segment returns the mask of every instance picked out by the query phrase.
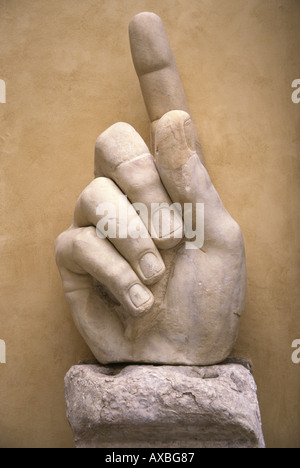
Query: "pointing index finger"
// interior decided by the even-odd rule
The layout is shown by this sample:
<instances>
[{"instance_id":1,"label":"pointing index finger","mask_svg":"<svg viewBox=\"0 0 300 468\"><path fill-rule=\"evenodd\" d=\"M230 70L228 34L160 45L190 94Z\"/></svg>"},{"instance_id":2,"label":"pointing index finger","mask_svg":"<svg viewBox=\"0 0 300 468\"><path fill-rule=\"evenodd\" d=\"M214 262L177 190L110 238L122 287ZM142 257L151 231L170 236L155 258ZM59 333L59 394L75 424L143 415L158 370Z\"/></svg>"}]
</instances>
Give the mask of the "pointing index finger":
<instances>
[{"instance_id":1,"label":"pointing index finger","mask_svg":"<svg viewBox=\"0 0 300 468\"><path fill-rule=\"evenodd\" d=\"M174 56L162 21L156 14L148 12L144 12L135 16L131 21L129 27L129 33L132 57L136 72L139 78L141 88L145 104L151 123L151 149L153 154L155 154L155 140L156 126L159 119L164 115L170 111L177 110L184 111L190 114L189 108L183 87L178 72ZM195 144L199 158L205 166L205 162L198 136L195 130Z\"/></svg>"},{"instance_id":2,"label":"pointing index finger","mask_svg":"<svg viewBox=\"0 0 300 468\"><path fill-rule=\"evenodd\" d=\"M145 103L149 116L151 122L158 120L167 112L173 110L182 110L189 113L189 109L183 88L179 77L175 60L162 20L156 14L148 12L144 12L135 16L131 21L129 27L129 31L131 50L133 61L140 83Z\"/></svg>"}]
</instances>

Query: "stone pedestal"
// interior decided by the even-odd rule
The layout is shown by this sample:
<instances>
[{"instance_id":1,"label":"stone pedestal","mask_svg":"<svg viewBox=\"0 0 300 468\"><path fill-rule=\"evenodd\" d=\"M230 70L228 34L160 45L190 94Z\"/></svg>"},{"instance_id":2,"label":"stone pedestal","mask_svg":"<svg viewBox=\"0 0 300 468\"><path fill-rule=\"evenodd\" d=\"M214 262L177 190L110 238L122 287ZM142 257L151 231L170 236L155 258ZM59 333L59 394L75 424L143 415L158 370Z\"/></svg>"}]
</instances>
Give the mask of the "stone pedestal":
<instances>
[{"instance_id":1,"label":"stone pedestal","mask_svg":"<svg viewBox=\"0 0 300 468\"><path fill-rule=\"evenodd\" d=\"M164 366L142 365L106 366L94 364L85 364L72 367L65 377L65 389L68 419L73 431L75 443L78 448L260 448L264 447L259 408L256 393L256 386L249 366L245 363L229 362L207 367L189 366Z\"/></svg>"}]
</instances>

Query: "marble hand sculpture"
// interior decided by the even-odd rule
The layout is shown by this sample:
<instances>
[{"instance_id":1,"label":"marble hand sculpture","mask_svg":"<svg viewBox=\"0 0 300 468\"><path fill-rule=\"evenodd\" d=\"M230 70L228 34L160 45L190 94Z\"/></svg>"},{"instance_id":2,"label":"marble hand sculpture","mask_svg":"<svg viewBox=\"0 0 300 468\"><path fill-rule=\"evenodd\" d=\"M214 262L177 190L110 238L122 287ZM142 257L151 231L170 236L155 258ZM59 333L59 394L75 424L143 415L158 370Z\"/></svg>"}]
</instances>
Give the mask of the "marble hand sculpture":
<instances>
[{"instance_id":1,"label":"marble hand sculpture","mask_svg":"<svg viewBox=\"0 0 300 468\"><path fill-rule=\"evenodd\" d=\"M207 365L221 362L229 355L237 337L239 321L245 305L246 285L245 253L241 229L225 209L207 172L200 145L178 74L173 54L161 19L153 13L140 13L132 19L129 29L132 55L151 124L151 152L140 136L128 123L117 123L102 133L97 140L95 152L95 178L80 196L76 205L72 226L58 237L56 244L56 258L62 279L64 291L77 327L98 361L103 364L125 362L197 365ZM195 230L198 206L204 208L203 231L205 241L200 243L187 236L184 227L189 217ZM169 231L165 231L164 216L168 219ZM185 206L190 207L189 213L179 209ZM173 203L178 209L169 209ZM108 229L109 225L117 228Z\"/></svg>"}]
</instances>

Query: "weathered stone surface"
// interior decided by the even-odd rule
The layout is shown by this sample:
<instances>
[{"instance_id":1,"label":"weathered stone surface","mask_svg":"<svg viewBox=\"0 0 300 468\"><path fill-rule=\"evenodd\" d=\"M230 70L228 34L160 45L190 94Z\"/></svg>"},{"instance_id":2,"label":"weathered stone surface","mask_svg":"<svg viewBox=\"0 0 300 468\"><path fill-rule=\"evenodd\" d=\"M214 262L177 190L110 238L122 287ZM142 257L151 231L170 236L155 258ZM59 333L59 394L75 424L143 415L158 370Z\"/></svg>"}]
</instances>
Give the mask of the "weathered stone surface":
<instances>
[{"instance_id":1,"label":"weathered stone surface","mask_svg":"<svg viewBox=\"0 0 300 468\"><path fill-rule=\"evenodd\" d=\"M163 366L141 365L118 366L78 365L71 368L65 378L67 416L73 431L76 447L81 448L121 448L125 447L136 448L179 447L192 448L264 448L264 443L255 383L249 368L236 362L206 367Z\"/></svg>"}]
</instances>

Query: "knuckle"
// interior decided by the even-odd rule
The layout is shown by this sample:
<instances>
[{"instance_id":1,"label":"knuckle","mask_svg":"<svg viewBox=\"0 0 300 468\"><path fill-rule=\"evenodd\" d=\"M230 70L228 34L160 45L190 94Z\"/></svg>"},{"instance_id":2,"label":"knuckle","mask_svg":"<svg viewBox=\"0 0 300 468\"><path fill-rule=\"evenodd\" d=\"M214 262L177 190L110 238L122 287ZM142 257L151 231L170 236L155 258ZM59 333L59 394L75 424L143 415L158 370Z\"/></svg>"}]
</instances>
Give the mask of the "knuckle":
<instances>
[{"instance_id":1,"label":"knuckle","mask_svg":"<svg viewBox=\"0 0 300 468\"><path fill-rule=\"evenodd\" d=\"M68 239L67 241L69 231L68 230L63 232L56 238L54 246L55 256L56 261L57 265L60 265L63 261L64 255L68 241Z\"/></svg>"},{"instance_id":2,"label":"knuckle","mask_svg":"<svg viewBox=\"0 0 300 468\"><path fill-rule=\"evenodd\" d=\"M73 246L74 246L91 243L95 236L95 228L91 226L90 226L88 227L87 227L76 229L73 234L72 241Z\"/></svg>"},{"instance_id":3,"label":"knuckle","mask_svg":"<svg viewBox=\"0 0 300 468\"><path fill-rule=\"evenodd\" d=\"M89 253L90 249L93 244L94 239L95 235L95 228L91 227L86 227L84 228L80 228L76 230L73 234L70 244L70 250L72 254L72 259L76 262L80 263L83 257L86 257Z\"/></svg>"},{"instance_id":4,"label":"knuckle","mask_svg":"<svg viewBox=\"0 0 300 468\"><path fill-rule=\"evenodd\" d=\"M83 212L87 211L91 205L95 205L95 201L100 203L101 199L108 190L112 183L110 179L103 177L98 177L93 180L83 191L80 196L77 202L75 211L79 209L82 213Z\"/></svg>"},{"instance_id":5,"label":"knuckle","mask_svg":"<svg viewBox=\"0 0 300 468\"><path fill-rule=\"evenodd\" d=\"M238 249L239 249L243 248L244 244L244 241L242 231L239 225L236 221L232 219L232 221L230 231L230 239L231 245Z\"/></svg>"}]
</instances>

